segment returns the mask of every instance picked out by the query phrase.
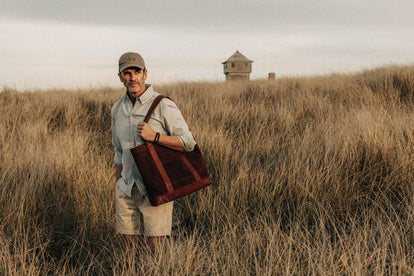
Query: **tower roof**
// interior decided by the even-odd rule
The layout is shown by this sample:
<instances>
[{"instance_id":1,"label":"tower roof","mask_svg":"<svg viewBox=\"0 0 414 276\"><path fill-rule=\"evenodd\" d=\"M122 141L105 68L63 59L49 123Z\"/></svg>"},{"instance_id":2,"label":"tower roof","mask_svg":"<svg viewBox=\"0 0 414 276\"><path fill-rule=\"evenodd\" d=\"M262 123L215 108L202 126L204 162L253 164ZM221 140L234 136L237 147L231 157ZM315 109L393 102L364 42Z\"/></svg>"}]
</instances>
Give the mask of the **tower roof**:
<instances>
[{"instance_id":1,"label":"tower roof","mask_svg":"<svg viewBox=\"0 0 414 276\"><path fill-rule=\"evenodd\" d=\"M253 63L253 61L247 58L237 50L231 57L226 60L227 61L222 62L222 64L230 62L246 62Z\"/></svg>"}]
</instances>

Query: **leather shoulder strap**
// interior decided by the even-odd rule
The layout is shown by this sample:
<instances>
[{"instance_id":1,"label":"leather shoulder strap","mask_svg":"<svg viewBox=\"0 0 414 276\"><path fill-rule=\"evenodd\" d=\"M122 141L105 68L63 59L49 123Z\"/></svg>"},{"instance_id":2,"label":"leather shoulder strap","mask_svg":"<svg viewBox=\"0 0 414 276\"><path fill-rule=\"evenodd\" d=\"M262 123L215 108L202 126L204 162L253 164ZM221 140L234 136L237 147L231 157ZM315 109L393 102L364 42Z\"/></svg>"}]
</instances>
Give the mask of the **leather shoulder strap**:
<instances>
[{"instance_id":1,"label":"leather shoulder strap","mask_svg":"<svg viewBox=\"0 0 414 276\"><path fill-rule=\"evenodd\" d=\"M151 116L155 109L163 98L170 98L163 95L160 95L155 98L148 111L144 120L147 124Z\"/></svg>"}]
</instances>

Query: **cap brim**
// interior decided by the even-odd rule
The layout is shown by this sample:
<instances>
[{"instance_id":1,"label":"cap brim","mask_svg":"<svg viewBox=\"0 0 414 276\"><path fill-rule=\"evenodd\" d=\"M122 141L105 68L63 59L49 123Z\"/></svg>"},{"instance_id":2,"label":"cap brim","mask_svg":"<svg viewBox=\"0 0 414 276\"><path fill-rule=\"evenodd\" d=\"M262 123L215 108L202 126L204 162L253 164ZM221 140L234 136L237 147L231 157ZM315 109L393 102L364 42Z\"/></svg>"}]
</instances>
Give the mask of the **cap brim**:
<instances>
[{"instance_id":1,"label":"cap brim","mask_svg":"<svg viewBox=\"0 0 414 276\"><path fill-rule=\"evenodd\" d=\"M128 68L132 67L136 67L142 69L142 70L146 67L141 66L143 65L133 64L123 64L123 65L119 67L119 72L121 72Z\"/></svg>"}]
</instances>

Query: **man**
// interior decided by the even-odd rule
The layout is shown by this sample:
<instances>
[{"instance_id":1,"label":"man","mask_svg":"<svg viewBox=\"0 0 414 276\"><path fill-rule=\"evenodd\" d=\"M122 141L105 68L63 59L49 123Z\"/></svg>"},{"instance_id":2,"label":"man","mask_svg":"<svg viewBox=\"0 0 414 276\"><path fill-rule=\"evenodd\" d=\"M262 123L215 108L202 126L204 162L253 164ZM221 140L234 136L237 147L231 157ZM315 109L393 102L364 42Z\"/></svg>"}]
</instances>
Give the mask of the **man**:
<instances>
[{"instance_id":1,"label":"man","mask_svg":"<svg viewBox=\"0 0 414 276\"><path fill-rule=\"evenodd\" d=\"M124 235L124 250L129 250L144 240L143 235L152 253L162 247L167 236L171 235L173 202L169 202L156 207L152 206L146 196L147 192L141 176L132 156L130 149L143 144L147 141L156 142L164 146L180 151L192 151L195 145L193 137L181 113L175 104L170 99L163 99L155 110L147 125L143 121L148 110L153 101L159 94L153 90L152 85L146 85L147 73L144 60L138 53L129 52L122 55L119 60L119 78L126 88L126 94L112 106L112 141L115 151L116 199L116 219L117 231ZM160 133L159 138L155 141L156 133Z\"/></svg>"}]
</instances>

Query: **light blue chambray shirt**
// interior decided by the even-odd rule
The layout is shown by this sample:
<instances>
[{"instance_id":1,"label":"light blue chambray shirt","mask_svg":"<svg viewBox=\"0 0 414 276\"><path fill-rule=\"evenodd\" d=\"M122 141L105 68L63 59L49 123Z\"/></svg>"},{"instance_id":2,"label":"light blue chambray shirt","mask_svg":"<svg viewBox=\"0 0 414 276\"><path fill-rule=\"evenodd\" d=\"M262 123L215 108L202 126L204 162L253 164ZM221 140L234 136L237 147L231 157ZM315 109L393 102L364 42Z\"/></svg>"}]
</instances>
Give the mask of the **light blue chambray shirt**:
<instances>
[{"instance_id":1,"label":"light blue chambray shirt","mask_svg":"<svg viewBox=\"0 0 414 276\"><path fill-rule=\"evenodd\" d=\"M139 123L143 122L147 112L153 101L159 94L153 90L152 86L147 85L147 89L137 100L134 106L129 98L126 94L114 104L111 111L112 121L112 142L114 146L115 154L114 161L115 165L123 165L122 170L121 177L118 181L119 188L130 197L134 182L135 182L141 194L145 195L147 192L141 176L129 149L136 147L145 143L143 139L137 135L137 128ZM176 136L180 139L183 145L184 151L192 151L196 143L190 130L180 111L174 102L168 99L164 98L155 109L148 123L151 128L155 131L165 135Z\"/></svg>"}]
</instances>

